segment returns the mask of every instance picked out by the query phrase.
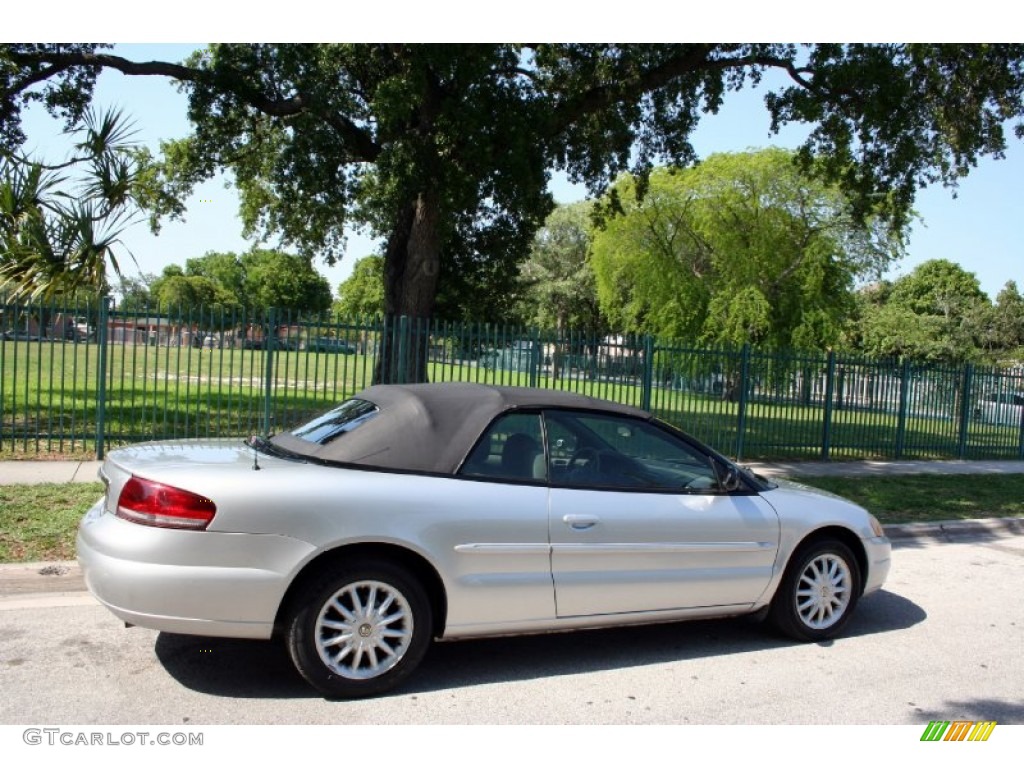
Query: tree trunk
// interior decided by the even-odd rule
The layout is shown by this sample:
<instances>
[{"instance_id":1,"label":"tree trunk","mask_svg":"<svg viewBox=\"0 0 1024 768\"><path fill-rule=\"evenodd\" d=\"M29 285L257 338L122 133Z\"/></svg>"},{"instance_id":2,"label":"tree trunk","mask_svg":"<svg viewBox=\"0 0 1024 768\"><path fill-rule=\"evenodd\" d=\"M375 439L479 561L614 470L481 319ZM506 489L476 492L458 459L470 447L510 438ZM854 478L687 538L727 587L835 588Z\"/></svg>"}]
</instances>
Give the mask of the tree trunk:
<instances>
[{"instance_id":1,"label":"tree trunk","mask_svg":"<svg viewBox=\"0 0 1024 768\"><path fill-rule=\"evenodd\" d=\"M402 210L387 243L384 266L385 282L385 326L374 375L374 383L410 383L427 381L427 354L429 343L429 321L434 308L440 266L439 197L434 189L422 193Z\"/></svg>"}]
</instances>

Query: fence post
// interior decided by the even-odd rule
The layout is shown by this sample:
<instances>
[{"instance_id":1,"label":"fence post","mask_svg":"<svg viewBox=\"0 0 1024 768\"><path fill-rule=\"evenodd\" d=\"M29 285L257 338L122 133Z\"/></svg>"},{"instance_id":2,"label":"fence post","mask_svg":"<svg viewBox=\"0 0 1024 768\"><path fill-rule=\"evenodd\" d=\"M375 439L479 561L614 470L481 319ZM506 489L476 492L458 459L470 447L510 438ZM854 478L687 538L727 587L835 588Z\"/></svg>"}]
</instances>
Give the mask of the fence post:
<instances>
[{"instance_id":1,"label":"fence post","mask_svg":"<svg viewBox=\"0 0 1024 768\"><path fill-rule=\"evenodd\" d=\"M736 459L740 461L743 455L745 437L748 390L748 384L751 348L749 343L745 343L742 349L739 388L739 398L737 420Z\"/></svg>"},{"instance_id":2,"label":"fence post","mask_svg":"<svg viewBox=\"0 0 1024 768\"><path fill-rule=\"evenodd\" d=\"M539 386L540 371L543 364L544 356L540 341L540 332L538 328L533 328L532 339L530 354L530 379L529 386L535 388Z\"/></svg>"},{"instance_id":3,"label":"fence post","mask_svg":"<svg viewBox=\"0 0 1024 768\"><path fill-rule=\"evenodd\" d=\"M967 448L971 399L970 395L973 384L973 364L967 363L964 369L961 385L961 398L959 418L959 428L957 452L957 458L961 460L965 459Z\"/></svg>"},{"instance_id":4,"label":"fence post","mask_svg":"<svg viewBox=\"0 0 1024 768\"><path fill-rule=\"evenodd\" d=\"M109 331L108 325L111 297L103 296L99 304L99 316L97 333L98 351L96 424L95 452L98 459L103 459L105 446L105 425L107 386L108 335Z\"/></svg>"},{"instance_id":5,"label":"fence post","mask_svg":"<svg viewBox=\"0 0 1024 768\"><path fill-rule=\"evenodd\" d=\"M1024 410L1022 408L1021 419L1018 425L1018 459L1024 460Z\"/></svg>"},{"instance_id":6,"label":"fence post","mask_svg":"<svg viewBox=\"0 0 1024 768\"><path fill-rule=\"evenodd\" d=\"M649 334L644 335L644 353L642 375L642 385L641 410L650 411L651 407L653 379L654 351L655 353L654 338Z\"/></svg>"},{"instance_id":7,"label":"fence post","mask_svg":"<svg viewBox=\"0 0 1024 768\"><path fill-rule=\"evenodd\" d=\"M394 383L405 384L408 380L407 374L408 370L409 346L409 316L402 315L399 319L396 366L398 370L394 372Z\"/></svg>"},{"instance_id":8,"label":"fence post","mask_svg":"<svg viewBox=\"0 0 1024 768\"><path fill-rule=\"evenodd\" d=\"M274 339L276 332L276 320L274 308L270 308L267 312L263 345L265 357L264 401L263 418L263 434L268 437L271 433L272 403L274 367Z\"/></svg>"},{"instance_id":9,"label":"fence post","mask_svg":"<svg viewBox=\"0 0 1024 768\"><path fill-rule=\"evenodd\" d=\"M905 448L905 442L911 366L909 359L903 358L902 363L900 389L900 397L897 428L895 451L895 459L901 459Z\"/></svg>"},{"instance_id":10,"label":"fence post","mask_svg":"<svg viewBox=\"0 0 1024 768\"><path fill-rule=\"evenodd\" d=\"M4 342L4 333L8 330L7 323L8 314L12 305L8 304L7 296L0 296L0 301L4 302L0 307L0 343L0 373L7 370L5 359L7 346ZM4 436L4 393L4 376L0 374L0 448L3 448ZM17 405L16 398L16 391L14 389L12 401L13 411L16 412ZM12 449L14 448L15 434L13 429L11 433L12 441Z\"/></svg>"},{"instance_id":11,"label":"fence post","mask_svg":"<svg viewBox=\"0 0 1024 768\"><path fill-rule=\"evenodd\" d=\"M830 458L831 436L833 409L833 399L836 364L834 351L830 349L828 353L827 364L823 425L821 459L827 462Z\"/></svg>"}]
</instances>

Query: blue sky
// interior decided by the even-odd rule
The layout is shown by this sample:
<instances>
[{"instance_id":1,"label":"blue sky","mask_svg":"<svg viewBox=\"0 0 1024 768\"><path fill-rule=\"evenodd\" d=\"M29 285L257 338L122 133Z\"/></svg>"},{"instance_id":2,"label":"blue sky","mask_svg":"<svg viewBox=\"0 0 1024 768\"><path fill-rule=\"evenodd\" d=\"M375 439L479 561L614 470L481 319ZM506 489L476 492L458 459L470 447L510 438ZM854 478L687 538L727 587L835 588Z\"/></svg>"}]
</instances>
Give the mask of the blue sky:
<instances>
[{"instance_id":1,"label":"blue sky","mask_svg":"<svg viewBox=\"0 0 1024 768\"><path fill-rule=\"evenodd\" d=\"M1007 280L1014 280L1024 289L1022 246L1024 231L1024 143L1012 137L1004 160L985 159L961 184L955 199L949 189L935 187L920 191L916 207L922 219L912 228L907 257L887 275L891 278L909 272L917 263L937 257L956 261L979 278L982 288L994 298ZM138 261L138 268L128 259L121 262L127 272L159 273L164 267L210 251L244 251L252 244L241 237L234 190L224 188L225 179L216 179L198 188L189 202L186 223L166 222L159 236L152 236L143 222L133 226L124 236L125 244ZM138 140L156 149L159 140L184 136L190 128L185 116L185 97L163 78L128 77L105 71L97 85L96 104L122 107L135 121ZM795 147L805 133L799 127L786 128L780 136L770 136L768 116L757 92L747 91L729 94L719 114L706 116L692 139L699 155L769 146ZM56 124L40 112L27 118L28 150L37 150L52 160L63 152ZM375 242L357 233L350 237L347 254L337 266L316 265L329 280L333 290L349 274L355 260L376 250ZM179 61L195 46L174 44L120 45L117 52L135 60L162 59ZM556 176L551 189L561 203L582 198L584 192Z\"/></svg>"}]
</instances>

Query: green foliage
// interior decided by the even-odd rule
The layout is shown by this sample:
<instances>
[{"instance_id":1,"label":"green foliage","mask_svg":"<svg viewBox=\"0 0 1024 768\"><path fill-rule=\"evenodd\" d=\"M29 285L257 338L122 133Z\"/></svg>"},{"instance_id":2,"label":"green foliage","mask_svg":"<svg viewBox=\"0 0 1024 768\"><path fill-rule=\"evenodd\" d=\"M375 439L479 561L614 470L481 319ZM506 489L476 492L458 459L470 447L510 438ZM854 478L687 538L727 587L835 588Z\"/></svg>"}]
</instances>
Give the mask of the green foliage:
<instances>
[{"instance_id":1,"label":"green foliage","mask_svg":"<svg viewBox=\"0 0 1024 768\"><path fill-rule=\"evenodd\" d=\"M211 279L206 277L171 273L154 280L151 293L158 307L164 311L201 308L205 311L217 314L235 311L240 308L237 298Z\"/></svg>"},{"instance_id":2,"label":"green foliage","mask_svg":"<svg viewBox=\"0 0 1024 768\"><path fill-rule=\"evenodd\" d=\"M455 248L442 265L434 308L434 316L451 320L502 325L523 323L519 272L522 256L529 238L523 233L523 242L511 242L496 235L494 240L484 243L487 238L482 236L475 240L476 245L469 248Z\"/></svg>"},{"instance_id":3,"label":"green foliage","mask_svg":"<svg viewBox=\"0 0 1024 768\"><path fill-rule=\"evenodd\" d=\"M839 182L852 201L856 214L869 215L880 208L898 233L909 223L914 197L919 187L936 182L954 186L975 167L981 155L1001 156L1006 144L1004 125L1016 119L1015 134L1024 138L1024 45L897 44L808 45L792 85L765 98L775 126L794 120L804 120L816 126L799 154L806 170L816 165L819 176Z\"/></svg>"},{"instance_id":4,"label":"green foliage","mask_svg":"<svg viewBox=\"0 0 1024 768\"><path fill-rule=\"evenodd\" d=\"M330 308L333 298L328 281L314 269L306 257L270 250L254 250L242 255L241 260L245 276L243 291L247 305L253 309L278 308L314 315L325 312Z\"/></svg>"},{"instance_id":5,"label":"green foliage","mask_svg":"<svg viewBox=\"0 0 1024 768\"><path fill-rule=\"evenodd\" d=\"M210 252L199 258L188 259L184 270L178 265L169 265L152 287L153 297L164 306L202 306L215 314L244 310L250 313L258 313L271 307L312 315L324 312L331 306L332 296L329 284L304 257L277 251L255 249L243 254Z\"/></svg>"},{"instance_id":6,"label":"green foliage","mask_svg":"<svg viewBox=\"0 0 1024 768\"><path fill-rule=\"evenodd\" d=\"M975 275L966 271L959 265L944 259L933 259L920 264L908 275L896 281L889 296L889 303L904 307L916 314L938 316L950 320L961 319L973 306L988 300Z\"/></svg>"},{"instance_id":7,"label":"green foliage","mask_svg":"<svg viewBox=\"0 0 1024 768\"><path fill-rule=\"evenodd\" d=\"M151 286L158 278L154 275L149 274L136 278L122 274L119 279L115 290L118 296L117 307L120 311L141 313L146 311L152 301Z\"/></svg>"},{"instance_id":8,"label":"green foliage","mask_svg":"<svg viewBox=\"0 0 1024 768\"><path fill-rule=\"evenodd\" d=\"M13 44L0 47L0 149L7 151L16 150L27 139L21 128L21 114L23 109L33 104L42 104L50 115L62 120L67 130L73 130L85 117L99 70L94 67L56 67L32 56L33 52L61 56L89 56L112 46L95 44ZM28 60L17 60L18 53L27 54Z\"/></svg>"},{"instance_id":9,"label":"green foliage","mask_svg":"<svg viewBox=\"0 0 1024 768\"><path fill-rule=\"evenodd\" d=\"M873 356L903 356L918 360L938 362L980 361L984 347L991 347L992 307L987 295L981 290L977 278L958 265L946 260L930 260L919 265L909 274L892 283L864 293L860 304L857 349Z\"/></svg>"},{"instance_id":10,"label":"green foliage","mask_svg":"<svg viewBox=\"0 0 1024 768\"><path fill-rule=\"evenodd\" d=\"M345 318L378 316L384 314L384 260L382 256L373 255L362 258L355 263L352 274L338 288L338 299L333 307L336 316Z\"/></svg>"},{"instance_id":11,"label":"green foliage","mask_svg":"<svg viewBox=\"0 0 1024 768\"><path fill-rule=\"evenodd\" d=\"M229 166L240 194L244 231L260 238L279 237L283 247L332 262L343 253L346 226L362 225L385 239L385 310L390 313L479 317L510 305L519 264L553 204L546 185L554 168L600 195L610 180L630 170L635 191L645 191L649 172L658 162L687 167L697 159L689 138L703 116L715 113L729 93L776 71L788 78L765 97L774 130L788 123L809 123L813 131L798 155L801 168L828 189L841 188L850 220L888 227L891 238L904 231L917 189L935 181L953 186L985 155L999 156L1006 147L1005 124L1024 116L1024 44L894 44L818 45L752 44L324 45L216 44L184 63L127 61L94 45L7 44L0 47L0 140L8 151L22 144L21 109L36 101L76 125L89 103L95 76L102 68L178 80L187 94L194 135L164 146L160 169L146 168L137 193L155 217L182 215L181 201L196 183ZM740 318L733 334L808 341L832 334L830 307L814 307L807 327L778 320L798 310L771 285L763 294L773 309L769 325L749 293L740 314L717 302L715 310ZM695 307L710 309L714 296L693 283L666 310L645 300L623 299L621 311L638 322L692 327ZM828 249L807 256L818 265L802 271L804 297L830 286L842 293L843 274L829 268ZM744 244L743 252L766 252L769 242ZM606 202L615 211L625 190L618 189Z\"/></svg>"},{"instance_id":12,"label":"green foliage","mask_svg":"<svg viewBox=\"0 0 1024 768\"><path fill-rule=\"evenodd\" d=\"M1024 360L1024 299L1019 292L1016 282L1011 280L1007 282L996 298L996 302L992 315L992 326L991 331L994 338L996 349L1006 354L1015 356L1017 360Z\"/></svg>"},{"instance_id":13,"label":"green foliage","mask_svg":"<svg viewBox=\"0 0 1024 768\"><path fill-rule=\"evenodd\" d=\"M893 236L875 220L861 220L851 215L850 201L837 189L801 175L791 153L776 149L750 153L713 155L693 169L656 169L641 200L637 195L637 180L627 175L611 190L624 212L594 235L593 261L601 307L611 320L628 330L733 345L752 343L775 348L825 346L836 341L853 303L853 283L858 276L881 270L902 253L902 238Z\"/></svg>"},{"instance_id":14,"label":"green foliage","mask_svg":"<svg viewBox=\"0 0 1024 768\"><path fill-rule=\"evenodd\" d=\"M608 328L599 308L596 281L590 262L592 203L584 203L556 207L536 235L527 260L520 268L528 323L563 331L574 327L590 336L604 335Z\"/></svg>"},{"instance_id":15,"label":"green foliage","mask_svg":"<svg viewBox=\"0 0 1024 768\"><path fill-rule=\"evenodd\" d=\"M240 303L249 306L249 302L245 298L246 273L241 259L237 254L229 252L221 253L209 251L201 257L187 259L185 265L185 274L209 278L233 295L237 297Z\"/></svg>"},{"instance_id":16,"label":"green foliage","mask_svg":"<svg viewBox=\"0 0 1024 768\"><path fill-rule=\"evenodd\" d=\"M55 166L13 155L0 155L0 287L15 297L49 297L72 294L81 287L104 295L109 289L108 264L120 274L116 251L123 228L129 224L137 209L139 162L133 151L130 125L117 109L103 113L84 110L80 126L67 131L76 136L73 156Z\"/></svg>"}]
</instances>

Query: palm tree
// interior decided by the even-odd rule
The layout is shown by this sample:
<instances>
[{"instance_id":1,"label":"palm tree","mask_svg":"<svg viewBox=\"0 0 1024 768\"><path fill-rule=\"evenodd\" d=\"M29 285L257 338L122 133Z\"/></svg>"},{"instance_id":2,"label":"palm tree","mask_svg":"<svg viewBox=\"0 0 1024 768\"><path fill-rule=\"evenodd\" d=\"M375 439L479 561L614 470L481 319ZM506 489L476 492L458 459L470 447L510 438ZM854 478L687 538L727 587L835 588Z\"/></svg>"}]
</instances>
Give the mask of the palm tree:
<instances>
[{"instance_id":1,"label":"palm tree","mask_svg":"<svg viewBox=\"0 0 1024 768\"><path fill-rule=\"evenodd\" d=\"M120 276L115 247L122 246L121 233L135 218L139 210L138 191L141 176L148 154L134 146L131 127L118 109L99 113L89 110L81 126L70 131L78 137L71 158L55 166L17 155L0 156L0 287L12 298L44 298L71 294L80 289L88 289L102 296L108 292L108 265Z\"/></svg>"}]
</instances>

